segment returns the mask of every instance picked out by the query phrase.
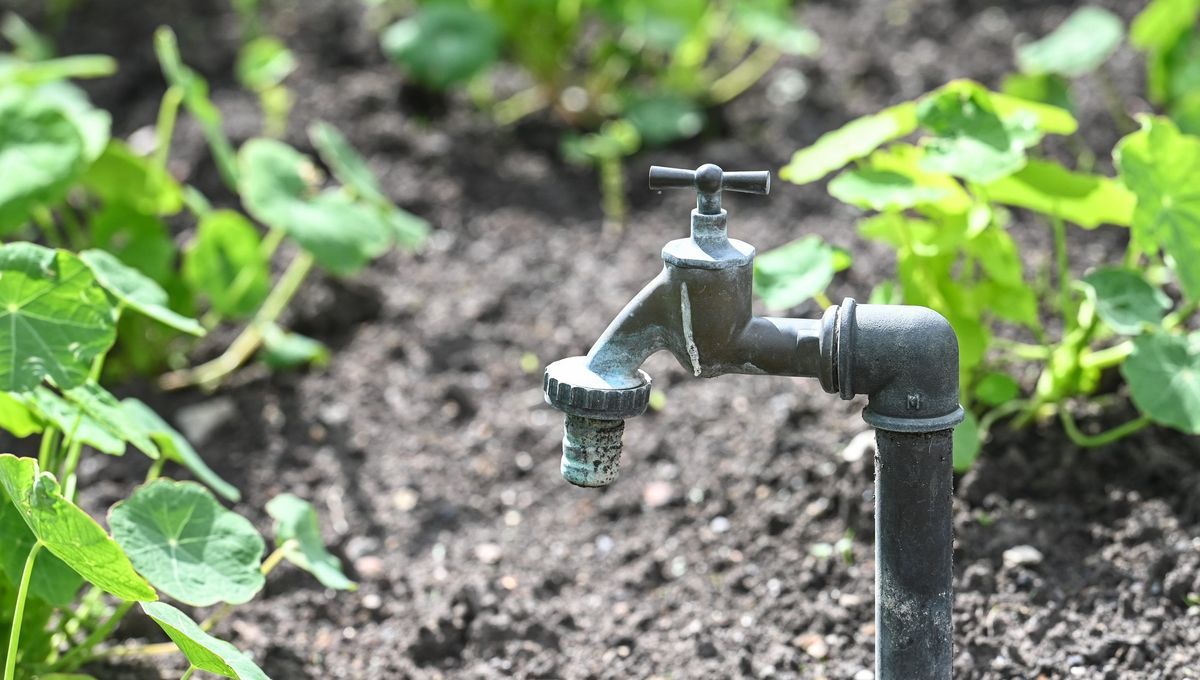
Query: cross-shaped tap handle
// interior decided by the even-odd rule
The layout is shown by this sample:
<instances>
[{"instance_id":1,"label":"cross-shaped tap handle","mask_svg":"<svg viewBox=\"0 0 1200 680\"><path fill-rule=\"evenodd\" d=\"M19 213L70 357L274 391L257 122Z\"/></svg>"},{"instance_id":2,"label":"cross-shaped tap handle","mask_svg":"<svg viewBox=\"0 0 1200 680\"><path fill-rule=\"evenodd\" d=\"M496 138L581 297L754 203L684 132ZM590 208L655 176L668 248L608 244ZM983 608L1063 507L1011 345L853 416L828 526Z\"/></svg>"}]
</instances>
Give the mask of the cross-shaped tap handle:
<instances>
[{"instance_id":1,"label":"cross-shaped tap handle","mask_svg":"<svg viewBox=\"0 0 1200 680\"><path fill-rule=\"evenodd\" d=\"M719 166L712 164L705 164L694 170L656 166L651 166L649 173L649 187L653 190L683 187L695 188L697 195L697 211L702 214L716 215L721 213L721 194L722 190L759 194L768 194L770 189L770 171L757 171L725 172Z\"/></svg>"}]
</instances>

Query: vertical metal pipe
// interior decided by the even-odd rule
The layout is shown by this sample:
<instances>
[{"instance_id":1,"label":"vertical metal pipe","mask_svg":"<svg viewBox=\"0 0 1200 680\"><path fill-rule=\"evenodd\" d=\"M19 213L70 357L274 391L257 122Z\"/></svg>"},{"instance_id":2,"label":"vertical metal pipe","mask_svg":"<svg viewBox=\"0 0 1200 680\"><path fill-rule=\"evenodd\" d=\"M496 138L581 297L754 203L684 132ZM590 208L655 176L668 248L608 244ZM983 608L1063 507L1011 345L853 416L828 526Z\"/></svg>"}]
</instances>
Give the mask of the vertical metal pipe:
<instances>
[{"instance_id":1,"label":"vertical metal pipe","mask_svg":"<svg viewBox=\"0 0 1200 680\"><path fill-rule=\"evenodd\" d=\"M876 680L950 680L953 660L952 591L952 429L923 433L904 433L879 429L877 433L877 450L875 476L876 604Z\"/></svg>"}]
</instances>

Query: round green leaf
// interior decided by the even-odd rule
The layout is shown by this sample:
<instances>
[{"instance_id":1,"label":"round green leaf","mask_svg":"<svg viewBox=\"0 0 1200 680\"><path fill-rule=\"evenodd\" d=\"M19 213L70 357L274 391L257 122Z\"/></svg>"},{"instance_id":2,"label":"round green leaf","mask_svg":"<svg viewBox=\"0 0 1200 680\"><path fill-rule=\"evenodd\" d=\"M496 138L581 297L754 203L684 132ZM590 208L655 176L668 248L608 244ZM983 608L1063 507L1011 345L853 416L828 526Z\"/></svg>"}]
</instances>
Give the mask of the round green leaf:
<instances>
[{"instance_id":1,"label":"round green leaf","mask_svg":"<svg viewBox=\"0 0 1200 680\"><path fill-rule=\"evenodd\" d=\"M286 331L273 323L264 328L262 360L273 369L286 369L309 364L322 365L328 362L330 353L329 348L319 341L300 334Z\"/></svg>"},{"instance_id":2,"label":"round green leaf","mask_svg":"<svg viewBox=\"0 0 1200 680\"><path fill-rule=\"evenodd\" d=\"M1049 73L1072 77L1083 75L1094 70L1107 60L1120 45L1124 32L1122 19L1109 11L1098 7L1086 6L1078 9L1050 34L1040 40L1024 45L1017 50L1016 59L1021 71L1034 74Z\"/></svg>"},{"instance_id":3,"label":"round green leaf","mask_svg":"<svg viewBox=\"0 0 1200 680\"><path fill-rule=\"evenodd\" d=\"M88 169L82 179L84 186L107 204L120 204L147 216L176 214L183 207L183 190L167 171L150 160L134 153L128 145L118 140L111 140L100 156Z\"/></svg>"},{"instance_id":4,"label":"round green leaf","mask_svg":"<svg viewBox=\"0 0 1200 680\"><path fill-rule=\"evenodd\" d=\"M278 547L295 540L296 547L285 554L288 561L310 573L325 587L340 590L355 590L358 586L346 577L342 571L340 561L326 550L320 534L317 515L314 507L309 503L291 494L284 493L275 497L266 505L267 512L275 521L275 542Z\"/></svg>"},{"instance_id":5,"label":"round green leaf","mask_svg":"<svg viewBox=\"0 0 1200 680\"><path fill-rule=\"evenodd\" d=\"M238 56L236 67L237 78L242 85L251 91L262 91L278 85L295 70L297 63L294 55L279 39L269 36L262 36L251 40L244 44Z\"/></svg>"},{"instance_id":6,"label":"round green leaf","mask_svg":"<svg viewBox=\"0 0 1200 680\"><path fill-rule=\"evenodd\" d=\"M839 256L839 251L815 235L803 238L767 252L757 258L754 264L753 283L755 292L764 302L769 309L780 310L791 308L824 291L836 272L846 268L848 261L844 256Z\"/></svg>"},{"instance_id":7,"label":"round green leaf","mask_svg":"<svg viewBox=\"0 0 1200 680\"><path fill-rule=\"evenodd\" d=\"M193 290L207 297L212 308L221 314L232 317L242 317L255 313L270 290L269 260L262 251L259 235L252 224L239 213L227 210L218 210L207 214L200 220L196 236L184 254L182 269L184 279Z\"/></svg>"},{"instance_id":8,"label":"round green leaf","mask_svg":"<svg viewBox=\"0 0 1200 680\"><path fill-rule=\"evenodd\" d=\"M82 383L87 379L93 359L110 348L115 338L114 310L107 296L85 264L72 254L27 243L12 243L0 247L0 391L28 391L48 377L61 387L68 388Z\"/></svg>"},{"instance_id":9,"label":"round green leaf","mask_svg":"<svg viewBox=\"0 0 1200 680\"><path fill-rule=\"evenodd\" d=\"M0 454L0 484L34 536L51 553L90 583L121 599L139 601L152 601L158 598L156 592L134 569L124 551L89 515L62 496L58 482L49 472L39 472L36 459L16 457L10 454Z\"/></svg>"},{"instance_id":10,"label":"round green leaf","mask_svg":"<svg viewBox=\"0 0 1200 680\"><path fill-rule=\"evenodd\" d=\"M173 428L146 404L134 398L127 398L120 403L125 416L148 434L167 458L184 466L202 482L224 498L235 502L240 500L240 493L237 488L225 481L208 466L183 435Z\"/></svg>"},{"instance_id":11,"label":"round green leaf","mask_svg":"<svg viewBox=\"0 0 1200 680\"><path fill-rule=\"evenodd\" d=\"M835 130L822 135L812 145L796 151L787 166L780 170L780 178L798 184L805 184L816 180L854 160L868 155L887 142L904 136L914 131L917 126L916 103L905 102L885 109L877 113L856 119Z\"/></svg>"},{"instance_id":12,"label":"round green leaf","mask_svg":"<svg viewBox=\"0 0 1200 680\"><path fill-rule=\"evenodd\" d=\"M177 330L197 336L204 336L205 330L198 321L179 314L168 307L168 294L156 282L128 266L106 251L93 249L81 252L80 257L91 269L98 282L119 301L130 308Z\"/></svg>"},{"instance_id":13,"label":"round green leaf","mask_svg":"<svg viewBox=\"0 0 1200 680\"><path fill-rule=\"evenodd\" d=\"M1012 173L1022 168L1026 162L1025 149L1041 139L1032 116L1015 116L1004 120L996 109L987 91L981 88L946 88L923 99L918 106L918 118L921 125L936 135L925 142L926 153L921 163L922 168L951 174L972 181L986 183Z\"/></svg>"},{"instance_id":14,"label":"round green leaf","mask_svg":"<svg viewBox=\"0 0 1200 680\"><path fill-rule=\"evenodd\" d=\"M53 202L62 198L67 188L84 168L85 162L83 141L74 124L60 111L43 106L29 97L24 89L12 89L0 98L0 177L5 178L0 184L0 232L8 231L25 223L30 218L30 210L39 203Z\"/></svg>"},{"instance_id":15,"label":"round green leaf","mask_svg":"<svg viewBox=\"0 0 1200 680\"><path fill-rule=\"evenodd\" d=\"M240 604L249 600L263 587L264 580L260 567L265 544L248 520L222 507L207 489L195 483L159 479L137 489L129 498L114 505L110 512L110 524L115 538L141 573L160 590L177 600L195 606L206 606L221 602Z\"/></svg>"},{"instance_id":16,"label":"round green leaf","mask_svg":"<svg viewBox=\"0 0 1200 680\"><path fill-rule=\"evenodd\" d=\"M372 206L356 202L341 192L329 191L311 197L306 176L316 173L309 159L285 144L269 139L254 139L246 143L239 153L239 164L242 181L242 198L249 212L260 221L286 232L315 257L317 263L334 274L349 275L388 249L393 242L393 229Z\"/></svg>"},{"instance_id":17,"label":"round green leaf","mask_svg":"<svg viewBox=\"0 0 1200 680\"><path fill-rule=\"evenodd\" d=\"M974 390L975 397L981 402L990 406L996 406L1014 399L1019 395L1020 387L1016 380L1004 373L993 372L985 375L980 379Z\"/></svg>"},{"instance_id":18,"label":"round green leaf","mask_svg":"<svg viewBox=\"0 0 1200 680\"><path fill-rule=\"evenodd\" d=\"M1139 335L1133 339L1134 351L1121 366L1121 372L1129 385L1133 401L1140 411L1155 421L1190 434L1200 434L1200 332L1194 332L1187 336L1154 333Z\"/></svg>"},{"instance_id":19,"label":"round green leaf","mask_svg":"<svg viewBox=\"0 0 1200 680\"><path fill-rule=\"evenodd\" d=\"M40 386L33 391L24 395L25 404L45 421L73 439L109 455L123 455L126 448L125 440L111 428L109 424L95 419L89 415L78 405L68 401L44 386Z\"/></svg>"},{"instance_id":20,"label":"round green leaf","mask_svg":"<svg viewBox=\"0 0 1200 680\"><path fill-rule=\"evenodd\" d=\"M92 215L89 226L90 233L94 247L108 251L124 263L164 286L175 277L176 248L165 223L153 215L140 212L123 203L111 202Z\"/></svg>"},{"instance_id":21,"label":"round green leaf","mask_svg":"<svg viewBox=\"0 0 1200 680\"><path fill-rule=\"evenodd\" d=\"M844 202L861 207L881 211L889 209L905 209L924 204L936 203L949 193L940 187L918 185L913 178L896 172L864 168L845 171L829 183L828 190L831 195Z\"/></svg>"},{"instance_id":22,"label":"round green leaf","mask_svg":"<svg viewBox=\"0 0 1200 680\"><path fill-rule=\"evenodd\" d=\"M403 66L418 80L428 86L441 89L463 82L485 69L498 58L500 46L500 30L489 14L464 5L445 3L424 5L415 16L400 21L387 28L380 37L383 50L390 58Z\"/></svg>"},{"instance_id":23,"label":"round green leaf","mask_svg":"<svg viewBox=\"0 0 1200 680\"><path fill-rule=\"evenodd\" d=\"M1140 273L1131 270L1115 267L1105 267L1091 273L1082 281L1094 291L1097 314L1108 326L1118 333L1133 335L1141 332L1146 325L1156 326L1162 322L1164 312L1171 307L1170 297L1146 281Z\"/></svg>"},{"instance_id":24,"label":"round green leaf","mask_svg":"<svg viewBox=\"0 0 1200 680\"><path fill-rule=\"evenodd\" d=\"M229 643L214 637L205 632L192 620L173 606L162 602L142 603L143 611L156 622L179 648L191 665L198 669L236 680L269 680L268 676L248 657Z\"/></svg>"}]
</instances>

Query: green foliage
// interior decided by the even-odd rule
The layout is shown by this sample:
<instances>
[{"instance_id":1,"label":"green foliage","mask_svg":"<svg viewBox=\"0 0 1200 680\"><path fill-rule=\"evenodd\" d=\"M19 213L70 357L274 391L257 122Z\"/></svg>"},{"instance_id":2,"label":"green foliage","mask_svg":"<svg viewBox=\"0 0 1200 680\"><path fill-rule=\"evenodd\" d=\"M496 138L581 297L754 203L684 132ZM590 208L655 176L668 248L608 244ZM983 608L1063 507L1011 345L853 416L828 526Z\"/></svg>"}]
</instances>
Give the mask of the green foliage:
<instances>
[{"instance_id":1,"label":"green foliage","mask_svg":"<svg viewBox=\"0 0 1200 680\"><path fill-rule=\"evenodd\" d=\"M266 510L275 521L274 529L276 546L285 549L285 559L313 575L326 587L339 590L355 590L358 586L343 574L339 560L327 551L321 538L315 508L309 503L291 494L280 494L267 503Z\"/></svg>"},{"instance_id":2,"label":"green foliage","mask_svg":"<svg viewBox=\"0 0 1200 680\"><path fill-rule=\"evenodd\" d=\"M1200 174L1200 139L1186 134L1168 119L1148 116L1113 149L1116 178L1070 169L1036 154L1044 135L1072 135L1078 126L1069 110L1047 103L1070 99L1052 95L1053 81L1032 78L1072 77L1096 68L1111 53L1123 30L1118 21L1101 10L1081 10L1050 37L1022 48L1017 61L1031 74L1001 95L969 81L954 81L918 99L851 122L796 153L781 175L797 183L815 180L844 165L851 165L827 185L831 196L873 213L860 221L859 234L896 250L896 279L873 291L872 302L930 306L952 322L959 339L962 399L973 411L955 433L955 468L963 472L978 457L981 443L998 418L1012 417L1015 425L1058 413L1069 436L1082 447L1105 444L1153 422L1191 433L1200 431L1199 335L1180 332L1200 296L1200 205L1191 186ZM820 241L811 238L760 256L755 282L769 307L793 304L828 283L828 267L799 263L821 251ZM1119 366L1133 404L1143 417L1099 435L1083 435L1070 415L1071 401L1095 394L1103 370ZM1132 230L1124 265L1100 267L1076 281L1068 269L1067 223L1089 230L1105 225ZM1052 275L1031 281L1008 227L1007 206L1031 211L1051 227L1055 246ZM1040 374L1030 393L1021 379L1025 362L1035 362ZM1175 284L1185 300L1177 304L1162 287L1164 282ZM1134 40L1146 39L1145 30L1134 25ZM1002 339L1030 335L1034 344ZM916 145L900 139L920 131ZM1061 336L1051 340L1047 328L1061 328ZM1014 95L1026 91L1037 102Z\"/></svg>"},{"instance_id":3,"label":"green foliage","mask_svg":"<svg viewBox=\"0 0 1200 680\"><path fill-rule=\"evenodd\" d=\"M180 611L168 604L160 602L142 603L143 612L156 622L178 647L194 668L237 680L269 680L268 676L257 667L251 659L230 644L206 633L202 628Z\"/></svg>"},{"instance_id":4,"label":"green foliage","mask_svg":"<svg viewBox=\"0 0 1200 680\"><path fill-rule=\"evenodd\" d=\"M250 221L239 213L228 210L218 210L207 213L200 219L195 237L184 252L182 267L183 280L199 295L204 297L215 312L233 318L242 318L250 315L261 306L270 288L269 258L263 250L260 236Z\"/></svg>"},{"instance_id":5,"label":"green foliage","mask_svg":"<svg viewBox=\"0 0 1200 680\"><path fill-rule=\"evenodd\" d=\"M108 517L113 535L139 572L159 590L177 600L195 606L207 606L220 602L239 604L249 601L263 586L264 578L260 569L265 544L248 520L222 507L206 489L198 484L159 479L139 488L128 498L113 506Z\"/></svg>"},{"instance_id":6,"label":"green foliage","mask_svg":"<svg viewBox=\"0 0 1200 680\"><path fill-rule=\"evenodd\" d=\"M481 72L498 58L500 50L500 30L491 16L465 5L447 2L438 2L423 6L416 15L392 24L381 36L382 49L389 57L405 67L415 78L428 86L441 89L461 83Z\"/></svg>"},{"instance_id":7,"label":"green foliage","mask_svg":"<svg viewBox=\"0 0 1200 680\"><path fill-rule=\"evenodd\" d=\"M1017 64L1021 71L1032 74L1054 74L1066 77L1077 77L1093 71L1106 61L1119 46L1124 36L1124 27L1119 17L1102 8L1086 6L1078 9L1051 34L1039 40L1020 47L1016 53Z\"/></svg>"},{"instance_id":8,"label":"green foliage","mask_svg":"<svg viewBox=\"0 0 1200 680\"><path fill-rule=\"evenodd\" d=\"M152 601L158 599L154 589L136 572L120 546L87 514L62 495L58 482L51 473L40 471L36 460L0 453L0 484L12 505L39 544L90 583L122 599L137 601Z\"/></svg>"},{"instance_id":9,"label":"green foliage","mask_svg":"<svg viewBox=\"0 0 1200 680\"><path fill-rule=\"evenodd\" d=\"M28 391L47 377L65 389L81 384L87 377L93 360L111 347L115 337L115 318L105 292L99 287L87 266L74 255L28 243L15 243L0 246L0 340L0 389L8 391Z\"/></svg>"},{"instance_id":10,"label":"green foliage","mask_svg":"<svg viewBox=\"0 0 1200 680\"><path fill-rule=\"evenodd\" d=\"M135 398L125 398L121 403L124 416L154 441L163 457L174 462L181 464L203 483L225 499L236 502L240 499L240 492L232 485L223 479L209 467L182 434L173 428L147 405Z\"/></svg>"},{"instance_id":11,"label":"green foliage","mask_svg":"<svg viewBox=\"0 0 1200 680\"><path fill-rule=\"evenodd\" d=\"M92 249L81 252L79 256L92 271L98 284L110 293L118 302L120 306L127 307L177 330L197 336L204 336L205 330L197 320L181 315L170 309L166 291L154 281L137 270L122 263L118 258L104 250Z\"/></svg>"},{"instance_id":12,"label":"green foliage","mask_svg":"<svg viewBox=\"0 0 1200 680\"><path fill-rule=\"evenodd\" d=\"M813 297L822 296L835 273L849 268L851 261L850 256L846 251L832 247L815 236L809 236L780 247L757 258L754 265L754 290L770 310L780 311L791 308Z\"/></svg>"}]
</instances>

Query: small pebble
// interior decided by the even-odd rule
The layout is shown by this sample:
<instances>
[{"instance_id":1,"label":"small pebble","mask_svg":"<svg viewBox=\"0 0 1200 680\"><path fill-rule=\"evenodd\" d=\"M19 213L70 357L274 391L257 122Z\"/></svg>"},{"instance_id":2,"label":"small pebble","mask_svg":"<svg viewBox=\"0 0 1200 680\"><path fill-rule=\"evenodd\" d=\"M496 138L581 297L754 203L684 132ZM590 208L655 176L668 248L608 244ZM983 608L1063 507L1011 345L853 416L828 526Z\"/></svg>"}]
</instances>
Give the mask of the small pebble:
<instances>
[{"instance_id":1,"label":"small pebble","mask_svg":"<svg viewBox=\"0 0 1200 680\"><path fill-rule=\"evenodd\" d=\"M475 547L475 555L478 560L485 564L495 564L501 560L503 553L502 548L498 545L494 543L482 543Z\"/></svg>"},{"instance_id":2,"label":"small pebble","mask_svg":"<svg viewBox=\"0 0 1200 680\"><path fill-rule=\"evenodd\" d=\"M1028 545L1022 545L1010 548L1004 551L1002 558L1005 567L1010 568L1014 568L1024 566L1030 566L1040 564L1043 560L1043 554L1035 547Z\"/></svg>"},{"instance_id":3,"label":"small pebble","mask_svg":"<svg viewBox=\"0 0 1200 680\"><path fill-rule=\"evenodd\" d=\"M643 501L646 506L650 508L657 508L662 507L670 503L674 496L674 488L670 483L662 481L655 481L646 485L643 490Z\"/></svg>"},{"instance_id":4,"label":"small pebble","mask_svg":"<svg viewBox=\"0 0 1200 680\"><path fill-rule=\"evenodd\" d=\"M829 650L828 645L822 635L815 633L808 633L799 636L793 640L793 645L802 650L814 659L824 659L828 654Z\"/></svg>"},{"instance_id":5,"label":"small pebble","mask_svg":"<svg viewBox=\"0 0 1200 680\"><path fill-rule=\"evenodd\" d=\"M363 607L369 610L378 610L382 605L382 598L377 594L371 593L363 596L361 602Z\"/></svg>"},{"instance_id":6,"label":"small pebble","mask_svg":"<svg viewBox=\"0 0 1200 680\"><path fill-rule=\"evenodd\" d=\"M360 577L366 580L373 580L381 578L385 572L385 565L383 560L377 556L373 555L366 555L354 560L354 570Z\"/></svg>"},{"instance_id":7,"label":"small pebble","mask_svg":"<svg viewBox=\"0 0 1200 680\"><path fill-rule=\"evenodd\" d=\"M874 674L871 670L865 669L861 669L853 675L853 680L874 680Z\"/></svg>"},{"instance_id":8,"label":"small pebble","mask_svg":"<svg viewBox=\"0 0 1200 680\"><path fill-rule=\"evenodd\" d=\"M710 528L713 532L718 534L726 532L730 527L730 522L725 516L717 516L710 521Z\"/></svg>"},{"instance_id":9,"label":"small pebble","mask_svg":"<svg viewBox=\"0 0 1200 680\"><path fill-rule=\"evenodd\" d=\"M519 584L517 579L511 575L506 575L500 578L500 584L505 590L512 591L516 589Z\"/></svg>"},{"instance_id":10,"label":"small pebble","mask_svg":"<svg viewBox=\"0 0 1200 680\"><path fill-rule=\"evenodd\" d=\"M406 512L410 511L416 507L419 501L419 495L415 490L408 488L402 488L394 493L392 499L395 507L402 512Z\"/></svg>"}]
</instances>

